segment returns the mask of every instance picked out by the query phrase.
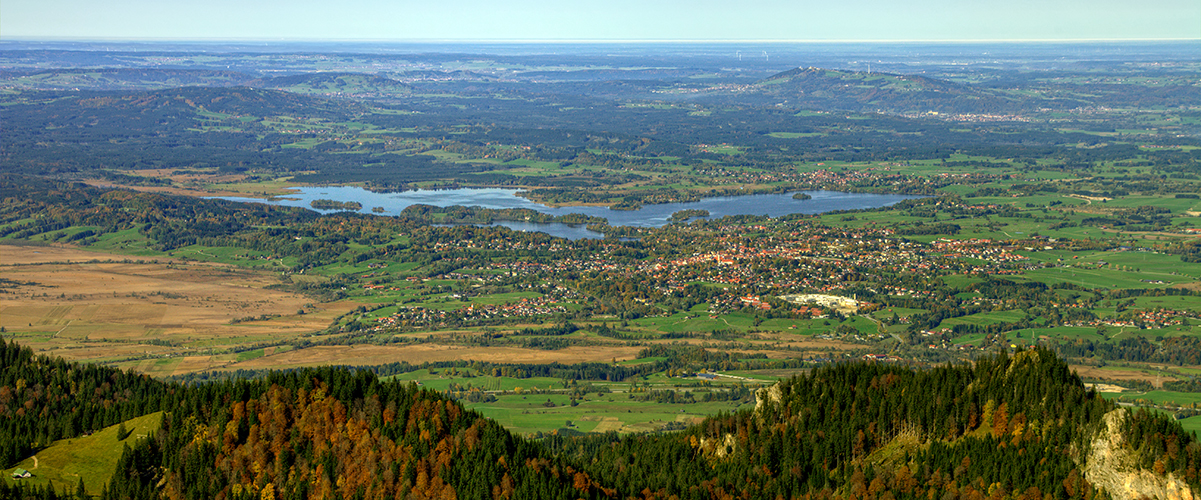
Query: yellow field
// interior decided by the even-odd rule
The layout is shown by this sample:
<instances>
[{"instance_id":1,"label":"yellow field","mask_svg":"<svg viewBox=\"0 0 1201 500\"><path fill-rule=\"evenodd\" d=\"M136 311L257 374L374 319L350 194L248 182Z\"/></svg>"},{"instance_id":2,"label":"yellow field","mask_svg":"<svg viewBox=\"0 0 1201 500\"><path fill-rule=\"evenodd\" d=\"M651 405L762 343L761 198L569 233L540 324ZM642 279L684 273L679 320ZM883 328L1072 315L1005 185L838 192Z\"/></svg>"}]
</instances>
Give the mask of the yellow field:
<instances>
[{"instance_id":1,"label":"yellow field","mask_svg":"<svg viewBox=\"0 0 1201 500\"><path fill-rule=\"evenodd\" d=\"M1142 370L1135 368L1100 368L1083 365L1071 365L1071 368L1084 378L1103 378L1117 381L1130 380L1145 381L1150 382L1156 387L1161 387L1164 382L1176 381L1176 378L1168 375L1158 375L1150 371L1150 364L1147 369Z\"/></svg>"},{"instance_id":2,"label":"yellow field","mask_svg":"<svg viewBox=\"0 0 1201 500\"><path fill-rule=\"evenodd\" d=\"M312 304L305 296L263 288L279 281L273 274L228 266L167 261L124 262L122 257L70 248L0 246L0 278L17 283L0 293L0 323L9 337L40 351L70 359L107 362L136 367L154 375L167 375L205 369L222 358L216 354L238 345L284 340L325 328L335 317L359 305L352 303ZM272 320L231 323L235 318L258 317L264 315L280 315ZM297 314L302 307L307 309L307 314Z\"/></svg>"}]
</instances>

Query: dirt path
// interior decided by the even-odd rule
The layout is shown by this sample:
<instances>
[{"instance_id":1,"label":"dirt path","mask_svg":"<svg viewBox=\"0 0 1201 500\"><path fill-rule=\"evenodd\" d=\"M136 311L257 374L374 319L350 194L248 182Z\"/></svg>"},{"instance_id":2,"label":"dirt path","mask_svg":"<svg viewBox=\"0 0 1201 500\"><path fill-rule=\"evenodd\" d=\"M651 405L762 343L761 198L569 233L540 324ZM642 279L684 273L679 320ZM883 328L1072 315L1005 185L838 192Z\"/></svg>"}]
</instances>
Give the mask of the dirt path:
<instances>
[{"instance_id":1,"label":"dirt path","mask_svg":"<svg viewBox=\"0 0 1201 500\"><path fill-rule=\"evenodd\" d=\"M67 329L74 320L69 320L67 324L53 335L52 338L55 338L60 334Z\"/></svg>"},{"instance_id":2,"label":"dirt path","mask_svg":"<svg viewBox=\"0 0 1201 500\"><path fill-rule=\"evenodd\" d=\"M32 457L31 457L33 461L33 465L31 470L36 470L39 466L38 459L36 455Z\"/></svg>"}]
</instances>

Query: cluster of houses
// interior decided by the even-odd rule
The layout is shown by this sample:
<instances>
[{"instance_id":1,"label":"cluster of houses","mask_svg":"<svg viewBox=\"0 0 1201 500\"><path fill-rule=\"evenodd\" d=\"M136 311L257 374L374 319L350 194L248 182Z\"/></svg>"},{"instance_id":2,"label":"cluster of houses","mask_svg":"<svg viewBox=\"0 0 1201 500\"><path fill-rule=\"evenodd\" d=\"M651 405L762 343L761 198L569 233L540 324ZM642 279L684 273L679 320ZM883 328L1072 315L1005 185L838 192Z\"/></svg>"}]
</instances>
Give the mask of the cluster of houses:
<instances>
[{"instance_id":1,"label":"cluster of houses","mask_svg":"<svg viewBox=\"0 0 1201 500\"><path fill-rule=\"evenodd\" d=\"M703 282L726 286L729 300L711 300L717 310L750 307L766 310L771 306L757 297L763 293L784 294L792 290L804 290L831 296L844 295L848 283L871 281L885 294L920 297L929 293L895 281L896 274L962 273L1014 274L1022 272L1015 267L1028 259L1016 253L1012 243L988 239L940 240L925 244L895 238L893 229L873 226L855 229L811 227L801 221L793 228L775 228L773 235L749 240L743 237L751 228L739 225L721 226L716 235L708 235L707 249L690 255L630 262L623 259L608 259L604 247L593 259L553 258L540 262L520 261L492 264L489 268L503 273L446 276L450 278L489 280L519 276L546 277L561 273L601 273L635 279L653 286L657 292L666 295L679 294L691 283ZM543 314L552 309L528 304L511 304L503 307L491 308L478 307L460 312L468 317L505 317ZM499 241L459 241L457 248L510 248L514 243ZM855 310L855 304L829 304L805 301L802 306L814 308L813 315L824 314L825 309ZM539 243L522 242L516 244L523 249ZM969 262L963 259L969 257L984 262ZM571 301L560 297L553 302ZM555 248L538 248L553 252Z\"/></svg>"},{"instance_id":2,"label":"cluster of houses","mask_svg":"<svg viewBox=\"0 0 1201 500\"><path fill-rule=\"evenodd\" d=\"M897 163L881 163L880 166L864 167L857 167L851 170L837 171L826 169L804 172L765 172L738 170L712 165L697 171L696 174L710 180L716 184L746 185L752 184L791 183L795 185L821 187L845 187L859 185L870 185L877 186L890 185L897 186L931 182L927 176L910 176L892 172L892 167L904 165ZM957 175L983 182L995 177L991 174L967 173ZM711 145L698 143L697 148L708 149ZM823 162L817 166L826 166Z\"/></svg>"},{"instance_id":3,"label":"cluster of houses","mask_svg":"<svg viewBox=\"0 0 1201 500\"><path fill-rule=\"evenodd\" d=\"M1180 325L1184 324L1185 318L1199 318L1198 314L1193 311L1181 311L1163 308L1139 309L1126 311L1113 317L1100 318L1070 323L1069 326L1103 326L1146 329Z\"/></svg>"},{"instance_id":4,"label":"cluster of houses","mask_svg":"<svg viewBox=\"0 0 1201 500\"><path fill-rule=\"evenodd\" d=\"M944 256L955 258L967 257L985 260L995 263L1012 263L1027 260L1027 257L1014 253L1009 246L987 239L979 239L975 238L958 240L947 239L943 238L933 242L931 246L936 250L942 252ZM1053 248L1048 246L1044 249Z\"/></svg>"},{"instance_id":5,"label":"cluster of houses","mask_svg":"<svg viewBox=\"0 0 1201 500\"><path fill-rule=\"evenodd\" d=\"M740 301L747 305L756 309L763 310L771 310L771 305L762 301L760 297L756 295L748 295L746 296L740 297Z\"/></svg>"},{"instance_id":6,"label":"cluster of houses","mask_svg":"<svg viewBox=\"0 0 1201 500\"><path fill-rule=\"evenodd\" d=\"M711 315L749 307L768 311L772 306L760 297L776 295L801 307L808 317L823 316L832 310L854 314L862 304L848 297L847 287L873 283L871 292L923 298L930 295L913 277L947 274L1018 274L1031 261L1017 252L1031 241L1004 241L978 238L962 239L942 238L928 244L896 238L892 228L869 225L859 228L814 227L802 220L775 223L772 228L730 224L708 229L696 253L639 260L624 258L609 250L626 249L617 243L597 242L598 251L586 257L568 257L559 252L579 252L574 244L557 240L541 240L468 238L458 241L429 243L434 249L535 250L544 257L488 264L470 273L454 272L437 278L480 281L510 281L515 277L529 283L553 283L556 276L566 273L575 276L600 275L640 283L640 292L651 292L635 299L645 303L656 303L655 295L678 296L696 282L724 287L722 294L709 299ZM436 324L455 319L468 320L540 316L567 311L563 305L587 300L568 285L541 286L525 284L520 286L539 292L542 296L498 305L464 304L456 310L403 309L393 316L379 319L381 326ZM875 173L809 172L814 176L876 175ZM960 210L991 210L986 206L955 205ZM748 231L766 233L755 238L747 238ZM1145 323L1160 320L1150 317L1138 319ZM1038 247L1057 243L1039 240ZM805 295L789 295L797 291L809 292ZM372 284L366 287L388 287Z\"/></svg>"}]
</instances>

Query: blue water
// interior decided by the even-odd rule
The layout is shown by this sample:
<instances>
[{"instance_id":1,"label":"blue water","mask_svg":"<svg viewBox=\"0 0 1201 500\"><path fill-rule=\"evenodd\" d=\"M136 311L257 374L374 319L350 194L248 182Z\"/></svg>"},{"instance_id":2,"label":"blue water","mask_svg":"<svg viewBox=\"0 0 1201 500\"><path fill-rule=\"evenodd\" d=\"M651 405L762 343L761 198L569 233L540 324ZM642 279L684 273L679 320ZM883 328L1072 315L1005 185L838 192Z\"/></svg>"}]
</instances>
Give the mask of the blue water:
<instances>
[{"instance_id":1,"label":"blue water","mask_svg":"<svg viewBox=\"0 0 1201 500\"><path fill-rule=\"evenodd\" d=\"M707 210L712 218L734 215L759 215L773 217L791 214L814 214L840 210L874 208L891 205L916 196L851 193L832 191L806 191L812 198L807 200L795 200L792 194L760 194L707 198L694 202L645 205L639 210L612 210L607 207L584 206L550 207L516 196L517 189L485 188L468 188L448 190L421 190L392 193L375 193L359 187L336 186L332 187L300 187L296 193L270 200L232 197L221 198L227 200L309 208L312 201L322 199L344 202L359 202L362 206L361 213L383 215L398 215L407 207L418 203L442 207L459 205L497 209L510 208L526 208L556 216L574 213L605 218L612 226L663 227L673 213L687 209ZM588 238L603 238L602 234L581 227L562 224L540 224L502 221L491 224L524 231L540 231L556 236L573 239ZM373 207L382 207L384 212L372 212ZM315 210L322 213L332 213L338 210Z\"/></svg>"}]
</instances>

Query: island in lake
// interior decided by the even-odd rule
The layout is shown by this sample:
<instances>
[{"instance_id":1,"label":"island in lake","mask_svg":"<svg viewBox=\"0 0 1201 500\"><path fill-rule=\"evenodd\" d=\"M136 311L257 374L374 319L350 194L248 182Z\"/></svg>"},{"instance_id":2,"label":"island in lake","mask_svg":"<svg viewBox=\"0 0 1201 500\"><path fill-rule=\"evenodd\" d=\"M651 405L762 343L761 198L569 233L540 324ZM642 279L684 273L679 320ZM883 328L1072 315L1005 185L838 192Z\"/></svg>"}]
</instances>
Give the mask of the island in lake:
<instances>
[{"instance_id":1,"label":"island in lake","mask_svg":"<svg viewBox=\"0 0 1201 500\"><path fill-rule=\"evenodd\" d=\"M709 217L710 213L708 210L698 209L685 209L673 213L669 219L669 222L675 223L676 222L682 222L692 218L705 217Z\"/></svg>"},{"instance_id":2,"label":"island in lake","mask_svg":"<svg viewBox=\"0 0 1201 500\"><path fill-rule=\"evenodd\" d=\"M362 209L362 203L351 201L340 201L325 199L318 199L313 201L309 204L312 208L322 210L332 210L357 211Z\"/></svg>"}]
</instances>

